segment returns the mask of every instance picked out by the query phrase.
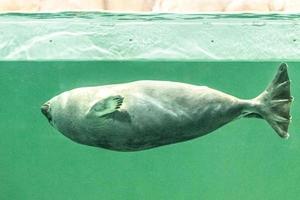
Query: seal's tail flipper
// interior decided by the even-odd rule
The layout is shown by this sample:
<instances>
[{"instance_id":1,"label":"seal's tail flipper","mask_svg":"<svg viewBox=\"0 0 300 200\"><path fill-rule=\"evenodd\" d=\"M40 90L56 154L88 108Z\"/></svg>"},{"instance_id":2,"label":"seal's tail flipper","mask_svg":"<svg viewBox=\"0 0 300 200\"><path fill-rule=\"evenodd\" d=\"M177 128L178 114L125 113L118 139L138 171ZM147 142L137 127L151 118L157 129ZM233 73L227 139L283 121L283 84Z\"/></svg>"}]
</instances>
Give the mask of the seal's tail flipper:
<instances>
[{"instance_id":1,"label":"seal's tail flipper","mask_svg":"<svg viewBox=\"0 0 300 200\"><path fill-rule=\"evenodd\" d=\"M290 88L290 82L287 70L287 64L282 63L279 68L277 74L273 80L264 92L254 99L258 104L258 114L267 121L280 137L285 138L289 137L288 131L288 127L291 120L290 111L290 106L293 99L291 95Z\"/></svg>"}]
</instances>

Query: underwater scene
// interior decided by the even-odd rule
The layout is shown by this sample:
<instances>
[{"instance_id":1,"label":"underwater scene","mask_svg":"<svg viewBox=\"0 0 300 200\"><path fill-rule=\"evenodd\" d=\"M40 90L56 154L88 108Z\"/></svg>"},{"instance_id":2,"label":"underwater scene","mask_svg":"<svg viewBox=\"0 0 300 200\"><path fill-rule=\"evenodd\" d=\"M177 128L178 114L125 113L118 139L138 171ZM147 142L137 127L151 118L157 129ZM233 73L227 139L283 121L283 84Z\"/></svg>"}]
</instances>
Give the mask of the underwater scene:
<instances>
[{"instance_id":1,"label":"underwater scene","mask_svg":"<svg viewBox=\"0 0 300 200\"><path fill-rule=\"evenodd\" d=\"M289 127L289 139L282 139L265 120L254 118L242 118L235 120L204 136L187 141L134 152L119 152L75 143L51 126L41 111L41 106L47 101L58 94L75 88L123 83L140 80L157 80L172 81L210 87L242 99L253 99L263 92L273 79L282 61L271 62L267 61L252 62L240 61L213 61L209 62L191 61L158 61L0 61L0 135L0 199L52 199L85 199L89 200L107 199L111 200L124 199L132 200L173 199L241 199L245 200L260 199L297 199L300 193L299 183L300 179L300 138L298 132L300 128L300 106L298 102L300 98L300 86L297 81L300 76L300 62L287 62L289 76L291 80L291 94L294 98L291 107L292 122Z\"/></svg>"}]
</instances>

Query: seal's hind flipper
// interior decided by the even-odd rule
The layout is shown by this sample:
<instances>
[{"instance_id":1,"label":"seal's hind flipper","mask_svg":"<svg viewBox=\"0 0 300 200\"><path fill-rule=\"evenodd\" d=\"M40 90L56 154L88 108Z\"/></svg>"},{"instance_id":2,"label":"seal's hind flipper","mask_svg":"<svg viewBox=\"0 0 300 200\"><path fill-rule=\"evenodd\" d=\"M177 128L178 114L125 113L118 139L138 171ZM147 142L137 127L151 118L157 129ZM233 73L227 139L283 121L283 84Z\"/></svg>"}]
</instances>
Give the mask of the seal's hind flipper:
<instances>
[{"instance_id":1,"label":"seal's hind flipper","mask_svg":"<svg viewBox=\"0 0 300 200\"><path fill-rule=\"evenodd\" d=\"M290 123L291 119L290 112L290 106L293 99L291 95L290 89L290 85L291 81L289 79L287 68L287 64L282 63L279 68L277 73L275 77L271 83L264 92L255 99L259 104L258 112L272 127L276 131L280 137L285 138L289 137L288 131L288 127Z\"/></svg>"},{"instance_id":2,"label":"seal's hind flipper","mask_svg":"<svg viewBox=\"0 0 300 200\"><path fill-rule=\"evenodd\" d=\"M87 114L87 116L94 116L101 117L114 112L118 110L122 105L124 99L123 97L119 95L114 95L116 96L111 96L104 99L102 99L95 103L90 109Z\"/></svg>"}]
</instances>

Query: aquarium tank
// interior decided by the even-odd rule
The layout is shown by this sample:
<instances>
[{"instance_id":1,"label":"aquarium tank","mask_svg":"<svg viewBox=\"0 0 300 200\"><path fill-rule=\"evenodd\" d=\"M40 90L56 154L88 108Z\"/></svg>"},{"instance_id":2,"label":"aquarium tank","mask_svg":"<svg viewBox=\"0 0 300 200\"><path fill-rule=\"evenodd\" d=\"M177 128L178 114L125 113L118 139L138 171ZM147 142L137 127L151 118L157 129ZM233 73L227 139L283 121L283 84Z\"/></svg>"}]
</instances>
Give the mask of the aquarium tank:
<instances>
[{"instance_id":1,"label":"aquarium tank","mask_svg":"<svg viewBox=\"0 0 300 200\"><path fill-rule=\"evenodd\" d=\"M300 105L300 85L297 81L300 77L300 16L296 14L133 14L78 12L66 12L62 13L0 14L0 199L31 200L35 199L52 200L68 199L77 200L121 199L136 200L173 199L209 200L218 199L297 199L300 194L300 139L299 135ZM291 84L291 93L294 98L291 108L292 122L289 128L290 139L281 139L266 121L253 118L244 118L236 120L205 136L184 142L136 152L119 152L78 144L70 140L50 126L40 110L41 105L54 96L74 88L122 83L140 80L166 80L210 87L244 99L254 98L263 91L273 78L280 63L287 63Z\"/></svg>"}]
</instances>

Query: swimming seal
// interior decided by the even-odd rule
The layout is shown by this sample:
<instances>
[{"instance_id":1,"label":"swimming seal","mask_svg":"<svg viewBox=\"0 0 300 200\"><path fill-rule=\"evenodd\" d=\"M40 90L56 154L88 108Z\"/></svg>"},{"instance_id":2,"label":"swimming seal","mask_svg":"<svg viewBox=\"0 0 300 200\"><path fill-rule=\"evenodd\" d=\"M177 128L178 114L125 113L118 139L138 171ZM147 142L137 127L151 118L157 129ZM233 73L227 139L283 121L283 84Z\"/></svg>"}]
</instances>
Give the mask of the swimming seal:
<instances>
[{"instance_id":1,"label":"swimming seal","mask_svg":"<svg viewBox=\"0 0 300 200\"><path fill-rule=\"evenodd\" d=\"M41 106L41 110L50 123L54 127L67 137L78 143L119 151L137 151L185 141L205 135L238 118L245 117L252 117L265 119L278 134L282 138L288 138L288 127L291 119L290 112L290 106L292 99L290 92L290 82L287 70L287 64L281 64L275 77L268 87L256 98L249 100L243 100L208 87L168 81L138 81L121 84L79 88L68 91L56 96Z\"/></svg>"}]
</instances>

